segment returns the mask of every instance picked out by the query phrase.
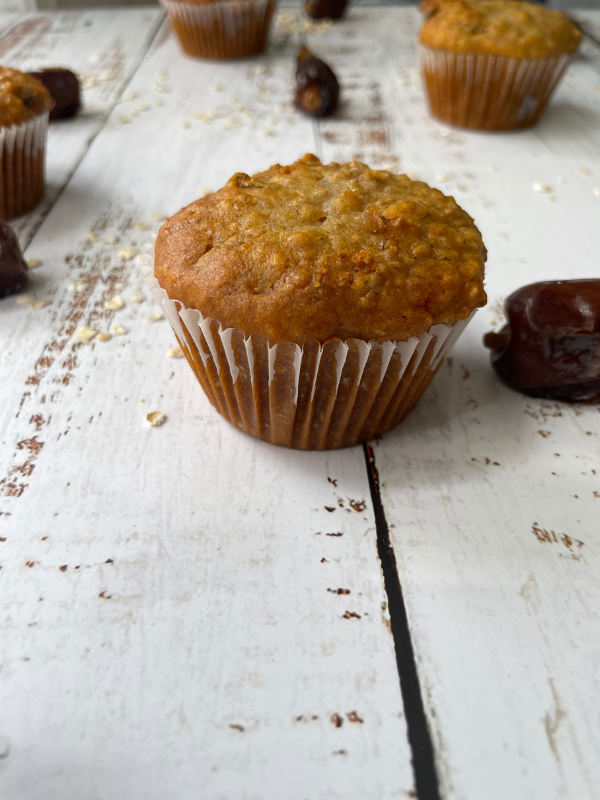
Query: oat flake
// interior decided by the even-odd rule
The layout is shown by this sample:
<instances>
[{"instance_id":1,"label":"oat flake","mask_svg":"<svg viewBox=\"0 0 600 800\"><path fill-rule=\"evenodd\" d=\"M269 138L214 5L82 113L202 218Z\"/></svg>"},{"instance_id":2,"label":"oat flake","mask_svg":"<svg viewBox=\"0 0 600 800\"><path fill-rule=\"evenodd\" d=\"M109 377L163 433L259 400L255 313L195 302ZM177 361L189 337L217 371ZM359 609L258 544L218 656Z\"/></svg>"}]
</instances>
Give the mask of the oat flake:
<instances>
[{"instance_id":1,"label":"oat flake","mask_svg":"<svg viewBox=\"0 0 600 800\"><path fill-rule=\"evenodd\" d=\"M42 265L42 261L40 259L36 258L29 258L27 262L30 269L34 269L38 268Z\"/></svg>"},{"instance_id":2,"label":"oat flake","mask_svg":"<svg viewBox=\"0 0 600 800\"><path fill-rule=\"evenodd\" d=\"M105 306L108 310L115 311L121 310L124 306L123 300L120 296L116 296L109 301L105 303Z\"/></svg>"},{"instance_id":3,"label":"oat flake","mask_svg":"<svg viewBox=\"0 0 600 800\"><path fill-rule=\"evenodd\" d=\"M168 420L165 414L159 411L154 411L146 414L146 420L154 427L160 427Z\"/></svg>"},{"instance_id":4,"label":"oat flake","mask_svg":"<svg viewBox=\"0 0 600 800\"><path fill-rule=\"evenodd\" d=\"M88 343L95 338L98 332L97 331L86 326L82 327L77 333L77 338L86 343Z\"/></svg>"}]
</instances>

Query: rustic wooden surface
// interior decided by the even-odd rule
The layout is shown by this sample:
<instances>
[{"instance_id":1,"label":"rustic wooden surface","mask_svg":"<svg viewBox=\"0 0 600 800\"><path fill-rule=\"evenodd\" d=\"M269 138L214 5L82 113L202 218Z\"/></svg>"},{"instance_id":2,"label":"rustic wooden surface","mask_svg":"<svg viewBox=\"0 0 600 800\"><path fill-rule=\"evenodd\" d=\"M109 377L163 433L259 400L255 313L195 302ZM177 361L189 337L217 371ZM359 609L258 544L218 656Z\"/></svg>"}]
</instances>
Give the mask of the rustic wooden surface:
<instances>
[{"instance_id":1,"label":"rustic wooden surface","mask_svg":"<svg viewBox=\"0 0 600 800\"><path fill-rule=\"evenodd\" d=\"M239 63L209 64L183 59L156 9L38 14L0 22L1 61L22 68L61 63L85 73L86 114L51 128L48 195L43 206L17 224L28 257L42 260L29 293L47 304L38 310L9 298L0 302L0 553L1 603L0 793L11 800L106 798L242 799L415 798L415 781L377 546L375 518L362 448L322 454L289 452L249 439L223 422L206 401L184 361L166 357L174 342L165 320L154 321L134 254L168 215L238 171L252 172L313 150L328 161L352 158L407 171L452 194L477 219L490 253L487 285L491 304L479 313L412 417L374 448L434 748L440 796L447 799L600 798L598 554L600 416L598 410L526 400L496 382L480 342L482 333L499 322L501 301L513 288L539 278L597 275L600 168L600 60L586 45L541 125L533 131L497 136L450 131L427 118L413 46L419 19L411 9L356 9L336 27L305 34L311 48L328 59L342 80L346 98L337 118L316 125L289 109L291 64L300 36L287 11L264 58ZM80 342L76 333L84 324L101 332L127 331L106 341ZM158 409L168 416L160 429L145 425L145 414ZM118 294L125 308L111 312L104 304ZM552 186L552 193L534 193L535 181Z\"/></svg>"}]
</instances>

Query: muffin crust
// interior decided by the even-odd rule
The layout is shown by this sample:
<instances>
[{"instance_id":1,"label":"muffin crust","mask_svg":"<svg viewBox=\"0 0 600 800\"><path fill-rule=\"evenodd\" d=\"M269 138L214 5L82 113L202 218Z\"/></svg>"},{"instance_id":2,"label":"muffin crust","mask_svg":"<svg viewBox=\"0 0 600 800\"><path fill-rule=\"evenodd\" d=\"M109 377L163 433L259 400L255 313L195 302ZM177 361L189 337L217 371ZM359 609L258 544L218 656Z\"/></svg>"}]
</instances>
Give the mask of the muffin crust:
<instances>
[{"instance_id":1,"label":"muffin crust","mask_svg":"<svg viewBox=\"0 0 600 800\"><path fill-rule=\"evenodd\" d=\"M424 0L419 6L425 17L420 36L421 44L458 53L492 54L518 58L545 58L561 56L576 51L581 41L581 32L563 13L519 0Z\"/></svg>"},{"instance_id":2,"label":"muffin crust","mask_svg":"<svg viewBox=\"0 0 600 800\"><path fill-rule=\"evenodd\" d=\"M483 284L484 245L471 217L450 198L423 183L385 171L375 171L358 162L323 165L314 155L307 155L290 166L276 165L252 178L242 173L235 174L222 189L187 206L163 224L156 242L155 276L171 298L229 327L265 337L272 344L285 341L301 344L313 340L323 342L332 337L372 340L402 340L426 331L435 323L453 323L487 302Z\"/></svg>"},{"instance_id":3,"label":"muffin crust","mask_svg":"<svg viewBox=\"0 0 600 800\"><path fill-rule=\"evenodd\" d=\"M36 116L53 108L54 102L45 86L38 80L31 76L10 68L0 67L0 126L7 127L25 122Z\"/></svg>"}]
</instances>

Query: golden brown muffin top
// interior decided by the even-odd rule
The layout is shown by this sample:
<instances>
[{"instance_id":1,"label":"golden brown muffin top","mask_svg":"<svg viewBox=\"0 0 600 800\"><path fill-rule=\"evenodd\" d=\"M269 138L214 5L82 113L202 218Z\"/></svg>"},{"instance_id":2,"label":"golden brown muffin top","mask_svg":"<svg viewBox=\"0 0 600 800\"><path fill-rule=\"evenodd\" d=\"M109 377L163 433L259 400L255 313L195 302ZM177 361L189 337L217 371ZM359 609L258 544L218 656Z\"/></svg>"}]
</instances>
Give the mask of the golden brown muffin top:
<instances>
[{"instance_id":1,"label":"golden brown muffin top","mask_svg":"<svg viewBox=\"0 0 600 800\"><path fill-rule=\"evenodd\" d=\"M45 86L37 79L11 68L0 67L0 126L7 127L25 122L37 115L52 109L54 102Z\"/></svg>"},{"instance_id":2,"label":"golden brown muffin top","mask_svg":"<svg viewBox=\"0 0 600 800\"><path fill-rule=\"evenodd\" d=\"M224 188L185 207L162 225L156 243L155 276L170 297L220 322L224 328L237 327L245 333L265 336L270 343L320 341L333 337L372 340L403 340L428 330L432 324L461 320L487 301L483 286L485 247L472 219L453 199L419 181L385 171L375 171L360 162L323 165L314 155L307 155L290 166L277 165L252 177L242 173L234 175Z\"/></svg>"},{"instance_id":3,"label":"golden brown muffin top","mask_svg":"<svg viewBox=\"0 0 600 800\"><path fill-rule=\"evenodd\" d=\"M419 40L424 44L454 52L467 52L481 54L492 54L518 58L545 58L559 56L576 51L581 41L581 32L563 13L519 0L423 0L419 6L425 17Z\"/></svg>"}]
</instances>

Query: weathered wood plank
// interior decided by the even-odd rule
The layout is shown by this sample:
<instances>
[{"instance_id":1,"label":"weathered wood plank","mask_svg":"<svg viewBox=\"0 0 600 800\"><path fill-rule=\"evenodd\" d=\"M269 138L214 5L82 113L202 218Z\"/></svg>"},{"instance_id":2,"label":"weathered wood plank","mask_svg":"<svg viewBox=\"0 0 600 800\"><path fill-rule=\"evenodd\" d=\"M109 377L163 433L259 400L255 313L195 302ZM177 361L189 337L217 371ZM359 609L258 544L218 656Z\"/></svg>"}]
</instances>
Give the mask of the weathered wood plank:
<instances>
[{"instance_id":1,"label":"weathered wood plank","mask_svg":"<svg viewBox=\"0 0 600 800\"><path fill-rule=\"evenodd\" d=\"M182 59L168 33L161 33L130 85L139 97L118 109L95 140L26 252L43 260L34 289L49 305L38 312L9 299L0 304L6 355L0 367L0 520L3 597L4 699L0 712L0 731L12 749L0 777L3 796L34 800L121 796L136 799L348 798L380 800L412 797L413 778L362 449L326 454L288 452L250 439L223 422L208 404L185 362L165 358L174 341L165 321L149 322L153 306L131 299L143 289L136 265L118 253L149 238L155 212L171 213L197 196L201 187L216 188L237 170L252 171L295 158L314 147L313 124L287 111L293 44L282 40L261 61L213 65ZM107 332L118 323L128 332L107 342L84 345L75 336L82 324ZM167 424L155 430L144 425L145 413L157 409L168 415ZM104 304L117 293L125 299L125 309L111 313ZM216 114L206 125L193 113Z\"/></svg>"},{"instance_id":2,"label":"weathered wood plank","mask_svg":"<svg viewBox=\"0 0 600 800\"><path fill-rule=\"evenodd\" d=\"M583 59L575 63L552 108L536 130L508 135L476 134L446 129L428 118L418 79L416 55L407 53L400 64L363 29L352 65L342 51L350 20L324 42L350 92L343 121L322 123L324 157L342 160L356 155L379 165L390 161L454 196L475 217L489 250L488 279L489 307L479 313L411 418L374 448L384 503L407 607L444 798L467 800L597 798L600 781L600 694L595 667L600 657L598 518L600 511L600 415L597 407L574 407L528 399L509 391L496 381L481 343L482 334L499 321L498 310L507 294L522 284L546 278L597 276L599 200L592 190L600 185L598 138L600 103L596 76ZM552 186L549 194L533 192L536 181ZM406 12L390 10L388 24L395 17L400 25Z\"/></svg>"},{"instance_id":3,"label":"weathered wood plank","mask_svg":"<svg viewBox=\"0 0 600 800\"><path fill-rule=\"evenodd\" d=\"M47 190L44 200L35 210L14 222L23 246L27 244L67 182L93 139L102 128L147 49L163 14L158 8L125 9L116 14L113 10L37 12L21 18L0 36L0 59L2 63L25 71L51 66L66 66L83 76L84 111L74 119L53 123L49 128L47 166Z\"/></svg>"}]
</instances>

